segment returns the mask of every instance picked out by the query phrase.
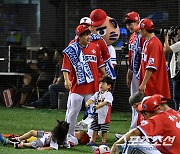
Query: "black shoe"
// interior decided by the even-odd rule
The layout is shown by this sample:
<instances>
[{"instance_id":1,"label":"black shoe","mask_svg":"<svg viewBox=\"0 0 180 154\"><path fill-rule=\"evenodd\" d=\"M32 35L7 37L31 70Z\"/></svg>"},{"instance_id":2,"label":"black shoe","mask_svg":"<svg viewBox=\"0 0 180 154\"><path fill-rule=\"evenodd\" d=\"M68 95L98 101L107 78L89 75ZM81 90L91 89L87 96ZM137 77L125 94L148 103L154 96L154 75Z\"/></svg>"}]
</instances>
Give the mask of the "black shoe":
<instances>
[{"instance_id":1,"label":"black shoe","mask_svg":"<svg viewBox=\"0 0 180 154\"><path fill-rule=\"evenodd\" d=\"M20 143L20 141L19 141L15 138L10 138L8 139L10 144Z\"/></svg>"}]
</instances>

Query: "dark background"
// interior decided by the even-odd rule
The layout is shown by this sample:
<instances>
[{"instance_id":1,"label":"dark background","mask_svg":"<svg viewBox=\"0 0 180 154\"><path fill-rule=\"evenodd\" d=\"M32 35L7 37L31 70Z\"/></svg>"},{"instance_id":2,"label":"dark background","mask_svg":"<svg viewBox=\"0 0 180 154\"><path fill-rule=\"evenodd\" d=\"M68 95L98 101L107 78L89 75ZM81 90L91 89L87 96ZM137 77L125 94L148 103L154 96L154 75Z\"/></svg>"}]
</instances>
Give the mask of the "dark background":
<instances>
[{"instance_id":1,"label":"dark background","mask_svg":"<svg viewBox=\"0 0 180 154\"><path fill-rule=\"evenodd\" d=\"M53 0L16 0L11 1L5 0L0 0L0 46L7 46L6 38L7 30L9 29L22 30L22 39L21 46L36 47L60 47L65 48L68 44L68 42L74 38L74 30L77 25L82 17L86 16L88 17L90 13L93 9L100 8L106 11L107 15L116 19L120 27L125 27L122 21L123 21L125 14L131 11L135 11L139 13L141 18L149 17L153 20L156 29L167 28L173 26L177 26L180 22L179 16L180 12L179 5L180 7L180 1L176 0L170 0L172 1L164 0L120 0ZM124 111L130 111L130 107L128 103L129 94L129 90L126 85L125 79L126 75L127 67L124 63L125 57L118 49L117 54L118 65L116 67L116 71L118 74L114 92L114 99L113 110ZM167 62L172 57L167 56ZM172 99L169 104L173 106ZM158 35L162 42L163 44L163 39ZM172 92L171 80L170 82Z\"/></svg>"}]
</instances>

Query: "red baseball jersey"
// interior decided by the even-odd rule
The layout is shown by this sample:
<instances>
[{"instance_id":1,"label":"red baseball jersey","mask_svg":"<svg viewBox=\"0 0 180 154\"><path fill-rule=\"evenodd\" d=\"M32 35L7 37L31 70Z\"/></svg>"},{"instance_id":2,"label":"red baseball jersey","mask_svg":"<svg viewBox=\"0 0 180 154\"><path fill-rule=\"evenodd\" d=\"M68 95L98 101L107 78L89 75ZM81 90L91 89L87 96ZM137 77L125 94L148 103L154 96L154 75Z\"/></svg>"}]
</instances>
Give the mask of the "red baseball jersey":
<instances>
[{"instance_id":1,"label":"red baseball jersey","mask_svg":"<svg viewBox=\"0 0 180 154\"><path fill-rule=\"evenodd\" d=\"M168 113L175 116L180 120L180 112L177 111L171 108L165 112L169 112Z\"/></svg>"},{"instance_id":2,"label":"red baseball jersey","mask_svg":"<svg viewBox=\"0 0 180 154\"><path fill-rule=\"evenodd\" d=\"M104 63L101 56L99 49L96 44L92 43L88 43L90 44L86 47L81 49L84 55L85 56L91 71L94 78L94 82L93 80L92 82L78 85L77 82L76 74L75 70L70 61L69 57L65 54L64 55L62 67L61 71L66 71L71 73L71 78L72 86L71 91L72 93L83 94L91 94L96 92L99 90L99 86L98 69L104 66Z\"/></svg>"},{"instance_id":3,"label":"red baseball jersey","mask_svg":"<svg viewBox=\"0 0 180 154\"><path fill-rule=\"evenodd\" d=\"M100 49L102 58L103 58L103 61L106 61L110 59L110 55L108 51L108 48L106 43L103 39L99 39L97 40L92 40L92 42L96 44Z\"/></svg>"},{"instance_id":4,"label":"red baseball jersey","mask_svg":"<svg viewBox=\"0 0 180 154\"><path fill-rule=\"evenodd\" d=\"M103 38L99 38L101 39L97 39L91 40L91 42L96 44L100 49L99 52L100 50L101 54L103 61L106 61L110 59L110 56L107 45ZM77 37L76 37L72 40L71 41L69 44L69 45L77 41ZM93 35L95 35L91 33L91 37Z\"/></svg>"},{"instance_id":5,"label":"red baseball jersey","mask_svg":"<svg viewBox=\"0 0 180 154\"><path fill-rule=\"evenodd\" d=\"M170 99L170 92L168 76L167 70L166 61L162 44L159 39L155 36L145 41L143 46L142 53L140 71L140 84L141 84L145 75L145 73L146 69L150 68L154 69L154 71L151 76L146 85L145 94L147 96L149 96L155 94L160 94L166 98L166 99Z\"/></svg>"},{"instance_id":6,"label":"red baseball jersey","mask_svg":"<svg viewBox=\"0 0 180 154\"><path fill-rule=\"evenodd\" d=\"M145 120L142 114L138 113L137 126L139 126L143 120Z\"/></svg>"},{"instance_id":7,"label":"red baseball jersey","mask_svg":"<svg viewBox=\"0 0 180 154\"><path fill-rule=\"evenodd\" d=\"M164 154L170 153L175 154L179 154L180 152L180 145L179 147L180 139L180 122L176 116L172 115L167 112L162 112L154 116L147 120L143 121L140 126L137 126L137 127L146 138L150 139L150 137L157 136L159 137L155 144L158 150Z\"/></svg>"}]
</instances>

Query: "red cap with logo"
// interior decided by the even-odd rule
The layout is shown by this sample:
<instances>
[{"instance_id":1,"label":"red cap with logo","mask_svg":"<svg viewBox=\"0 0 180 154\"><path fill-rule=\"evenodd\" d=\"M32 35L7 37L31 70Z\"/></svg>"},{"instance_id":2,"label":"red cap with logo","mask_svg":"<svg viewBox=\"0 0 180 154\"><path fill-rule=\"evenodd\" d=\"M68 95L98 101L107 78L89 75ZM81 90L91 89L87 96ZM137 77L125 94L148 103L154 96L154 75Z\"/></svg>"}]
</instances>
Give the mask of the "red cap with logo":
<instances>
[{"instance_id":1,"label":"red cap with logo","mask_svg":"<svg viewBox=\"0 0 180 154\"><path fill-rule=\"evenodd\" d=\"M89 26L83 25L79 25L78 27L77 25L75 32L77 36L81 35L82 33L86 31L90 31L88 27Z\"/></svg>"},{"instance_id":2,"label":"red cap with logo","mask_svg":"<svg viewBox=\"0 0 180 154\"><path fill-rule=\"evenodd\" d=\"M107 16L106 12L104 10L100 9L96 9L91 12L90 17L92 21L92 25L95 27L102 25L105 21Z\"/></svg>"},{"instance_id":3,"label":"red cap with logo","mask_svg":"<svg viewBox=\"0 0 180 154\"><path fill-rule=\"evenodd\" d=\"M138 105L138 110L141 111L145 111L152 112L158 110L160 108L158 102L158 101L155 97L149 96L145 97L144 97L141 104Z\"/></svg>"},{"instance_id":4,"label":"red cap with logo","mask_svg":"<svg viewBox=\"0 0 180 154\"><path fill-rule=\"evenodd\" d=\"M139 29L153 30L154 30L154 23L152 22L153 21L148 18L144 18L146 19L142 19L139 24L139 25L134 27L134 29L138 30Z\"/></svg>"},{"instance_id":5,"label":"red cap with logo","mask_svg":"<svg viewBox=\"0 0 180 154\"><path fill-rule=\"evenodd\" d=\"M137 12L131 11L133 12L130 12L126 15L125 20L128 21L129 20L130 21L139 22L140 20L139 14Z\"/></svg>"},{"instance_id":6,"label":"red cap with logo","mask_svg":"<svg viewBox=\"0 0 180 154\"><path fill-rule=\"evenodd\" d=\"M157 99L158 103L158 104L162 104L167 103L167 99L165 99L162 95L158 94L154 94L156 95L151 96Z\"/></svg>"}]
</instances>

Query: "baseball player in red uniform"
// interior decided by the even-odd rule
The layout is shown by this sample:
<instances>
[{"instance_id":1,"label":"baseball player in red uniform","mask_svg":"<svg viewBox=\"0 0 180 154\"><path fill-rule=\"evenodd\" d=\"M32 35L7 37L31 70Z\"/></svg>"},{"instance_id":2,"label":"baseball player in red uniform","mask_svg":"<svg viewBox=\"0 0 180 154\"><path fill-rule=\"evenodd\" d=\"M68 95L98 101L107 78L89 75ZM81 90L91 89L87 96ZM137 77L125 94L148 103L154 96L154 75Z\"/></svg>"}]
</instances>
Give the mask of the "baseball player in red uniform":
<instances>
[{"instance_id":1,"label":"baseball player in red uniform","mask_svg":"<svg viewBox=\"0 0 180 154\"><path fill-rule=\"evenodd\" d=\"M138 106L138 110L142 113L146 120L140 125L136 128L132 130L127 133L121 138L116 142L113 145L111 149L111 154L115 153L116 149L116 146L132 139L131 137L140 136L144 136L145 139L150 142L154 144L161 153L169 153L176 154L180 153L180 145L179 147L180 137L179 135L180 131L180 123L179 119L175 116L167 112L162 112L158 103L158 101L155 97L149 96L143 99L142 103ZM155 141L153 137L153 136L158 136ZM139 145L137 145L137 150L139 147ZM154 151L150 151L153 153L154 154Z\"/></svg>"},{"instance_id":2,"label":"baseball player in red uniform","mask_svg":"<svg viewBox=\"0 0 180 154\"><path fill-rule=\"evenodd\" d=\"M78 37L77 42L75 42L71 44L63 51L64 55L62 70L64 77L65 83L65 87L70 90L70 94L67 109L66 120L70 124L69 129L69 134L74 135L75 126L77 118L78 115L82 105L82 101L85 100L85 102L90 99L90 98L94 93L98 91L99 84L98 71L99 69L104 75L106 74L103 60L101 59L101 55L99 49L96 44L92 43L90 43L90 33L91 33L89 29L86 25L79 25L76 29L76 34ZM72 80L70 81L69 77L68 75L70 71Z\"/></svg>"},{"instance_id":3,"label":"baseball player in red uniform","mask_svg":"<svg viewBox=\"0 0 180 154\"><path fill-rule=\"evenodd\" d=\"M127 13L125 17L125 22L127 29L133 34L130 36L129 43L129 53L128 51L129 59L128 57L129 63L129 67L127 73L126 79L127 83L127 86L131 88L130 89L131 96L136 92L138 91L139 87L139 81L136 77L137 74L139 70L141 59L141 53L144 41L146 40L140 36L139 30L135 30L134 27L138 25L140 21L140 17L138 13L133 11L128 13ZM137 126L136 124L138 116L138 114L134 108L132 106L132 118L131 123L130 130L136 127Z\"/></svg>"},{"instance_id":4,"label":"baseball player in red uniform","mask_svg":"<svg viewBox=\"0 0 180 154\"><path fill-rule=\"evenodd\" d=\"M100 51L102 58L105 64L107 75L113 79L117 78L116 77L116 74L114 70L112 60L111 62L111 57L109 53L107 45L105 41L100 35L91 33L90 37L90 41L96 44L100 49L99 51ZM84 25L89 26L90 31L94 30L92 28L92 22L90 18L88 17L83 17L80 21L80 25ZM79 36L75 36L75 38L68 44L70 44L76 41L78 37ZM101 78L102 76L100 75L99 77Z\"/></svg>"},{"instance_id":5,"label":"baseball player in red uniform","mask_svg":"<svg viewBox=\"0 0 180 154\"><path fill-rule=\"evenodd\" d=\"M139 89L140 91L144 91L146 96L150 96L154 94L160 94L166 98L166 99L170 99L170 92L168 76L165 57L162 44L159 39L155 36L154 31L154 25L152 21L150 19L146 18L141 20L138 26L135 27L135 29L139 29L140 31L141 36L145 38L146 40L143 45L141 61L140 68L140 74L139 72L138 76L140 79L140 84Z\"/></svg>"},{"instance_id":6,"label":"baseball player in red uniform","mask_svg":"<svg viewBox=\"0 0 180 154\"><path fill-rule=\"evenodd\" d=\"M171 114L172 115L173 115L179 118L180 121L180 112L177 111L169 107L167 103L168 103L167 100L168 99L165 99L162 95L156 94L151 97L155 97L158 101L159 106L160 104L160 109L163 111L165 111Z\"/></svg>"}]
</instances>

